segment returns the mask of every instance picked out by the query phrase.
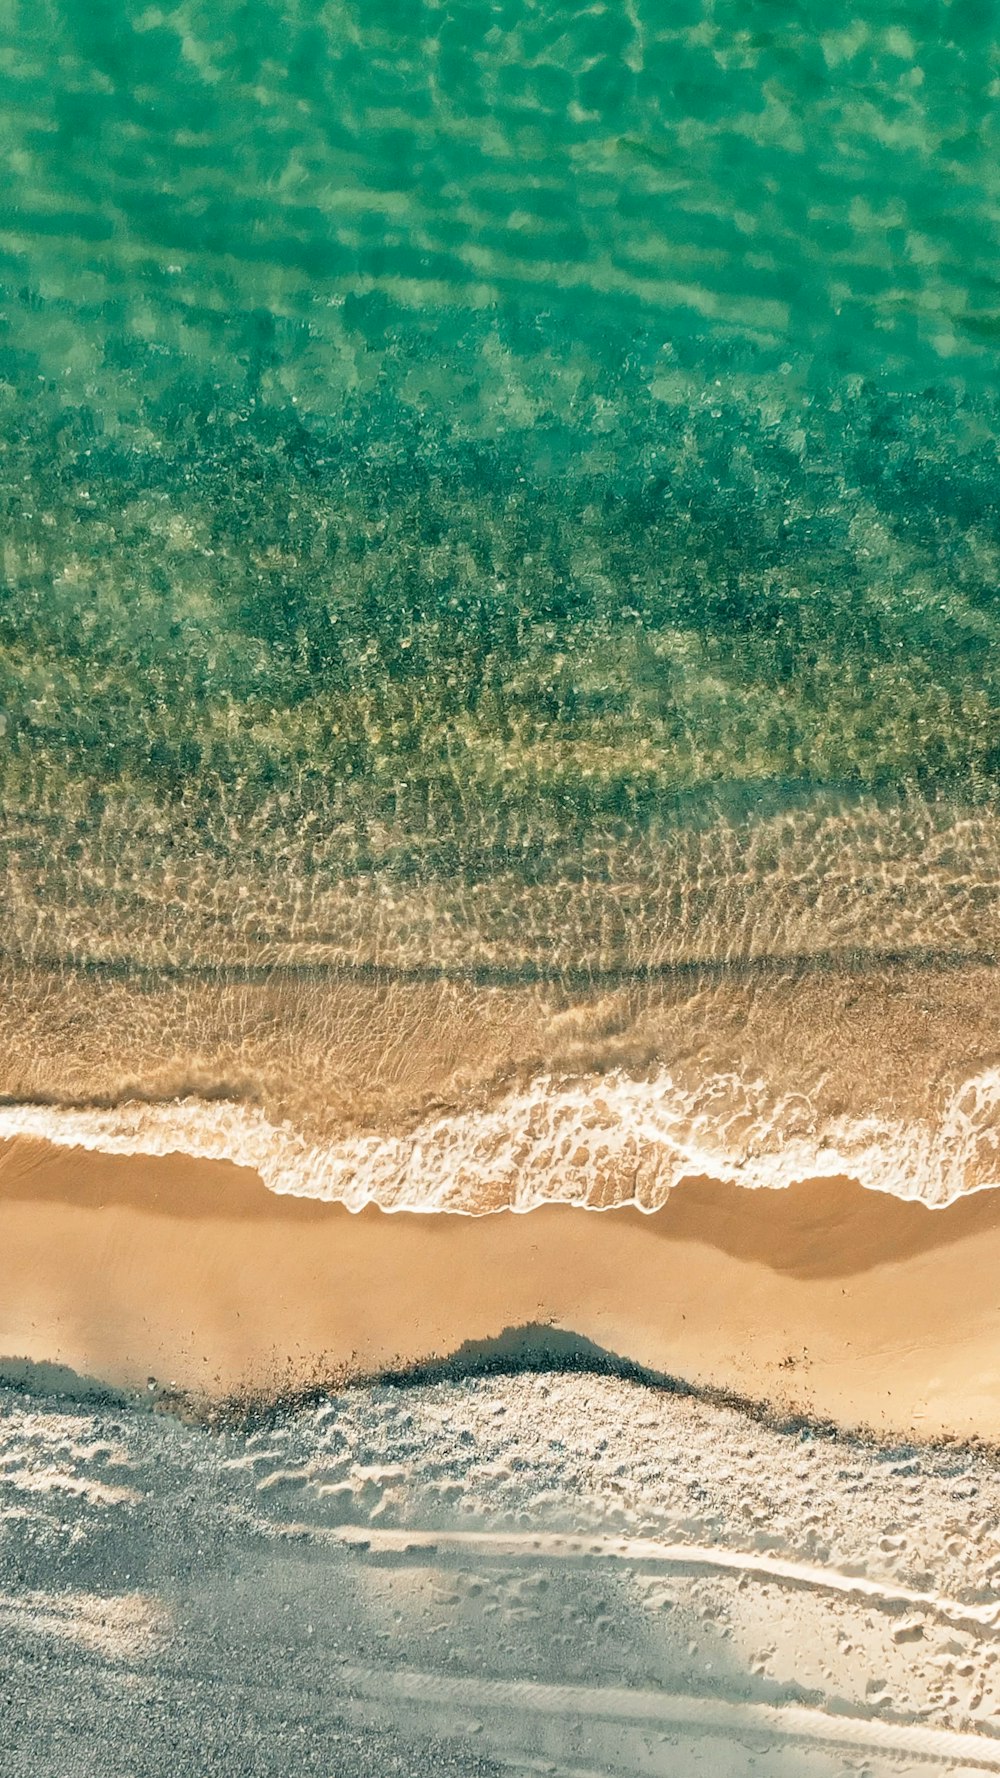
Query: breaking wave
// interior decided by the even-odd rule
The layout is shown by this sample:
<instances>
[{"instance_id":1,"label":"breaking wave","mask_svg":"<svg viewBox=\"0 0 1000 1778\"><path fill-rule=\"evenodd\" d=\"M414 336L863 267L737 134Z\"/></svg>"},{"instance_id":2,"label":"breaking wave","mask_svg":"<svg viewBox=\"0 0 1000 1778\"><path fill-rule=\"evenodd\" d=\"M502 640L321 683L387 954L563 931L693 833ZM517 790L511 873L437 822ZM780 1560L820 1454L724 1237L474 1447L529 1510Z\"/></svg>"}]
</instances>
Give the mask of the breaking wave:
<instances>
[{"instance_id":1,"label":"breaking wave","mask_svg":"<svg viewBox=\"0 0 1000 1778\"><path fill-rule=\"evenodd\" d=\"M988 1069L967 1079L944 1100L937 1114L905 1121L847 1114L817 1118L808 1098L797 1092L775 1097L763 1083L719 1074L695 1091L687 1091L663 1068L643 1079L612 1071L597 1080L562 1080L546 1074L507 1093L490 1106L426 1116L405 1133L355 1132L327 1142L310 1141L289 1122L275 1123L257 1106L205 1095L158 1103L137 1097L112 1105L8 1104L0 1109L0 1138L29 1137L65 1146L118 1154L164 1155L177 1152L253 1168L272 1192L336 1201L355 1211L374 1204L387 1211L483 1213L505 1208L521 1212L555 1201L597 1209L629 1205L651 1212L662 1206L674 1184L700 1174L752 1188L779 1188L805 1178L850 1175L869 1188L941 1208L964 1193L1000 1185L1000 1069Z\"/></svg>"}]
</instances>

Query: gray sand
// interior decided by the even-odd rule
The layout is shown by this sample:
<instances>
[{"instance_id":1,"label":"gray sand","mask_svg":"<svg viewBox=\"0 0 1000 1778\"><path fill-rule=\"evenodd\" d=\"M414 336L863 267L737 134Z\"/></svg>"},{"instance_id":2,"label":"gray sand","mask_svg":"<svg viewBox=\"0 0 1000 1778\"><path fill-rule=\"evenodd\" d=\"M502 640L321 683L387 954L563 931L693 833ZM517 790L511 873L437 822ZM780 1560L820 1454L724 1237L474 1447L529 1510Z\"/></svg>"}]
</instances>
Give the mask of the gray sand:
<instances>
[{"instance_id":1,"label":"gray sand","mask_svg":"<svg viewBox=\"0 0 1000 1778\"><path fill-rule=\"evenodd\" d=\"M499 1773L729 1775L1000 1771L1000 1475L985 1453L866 1445L801 1425L778 1430L728 1409L607 1376L544 1374L360 1387L277 1413L249 1428L209 1429L142 1406L6 1390L0 1393L0 1766L5 1778L191 1778L221 1775L479 1775Z\"/></svg>"}]
</instances>

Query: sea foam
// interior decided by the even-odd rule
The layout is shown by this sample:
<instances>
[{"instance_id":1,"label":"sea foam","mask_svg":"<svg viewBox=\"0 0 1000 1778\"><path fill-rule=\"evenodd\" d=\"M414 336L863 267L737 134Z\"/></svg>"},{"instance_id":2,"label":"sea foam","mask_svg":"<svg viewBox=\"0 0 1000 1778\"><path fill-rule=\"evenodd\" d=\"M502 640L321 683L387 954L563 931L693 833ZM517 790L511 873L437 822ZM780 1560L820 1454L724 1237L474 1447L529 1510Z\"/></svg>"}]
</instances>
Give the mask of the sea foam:
<instances>
[{"instance_id":1,"label":"sea foam","mask_svg":"<svg viewBox=\"0 0 1000 1778\"><path fill-rule=\"evenodd\" d=\"M258 1106L194 1097L153 1104L136 1100L100 1107L12 1104L0 1109L0 1138L27 1137L108 1154L181 1154L253 1168L272 1192L334 1201L356 1212L372 1204L388 1211L481 1213L503 1208L524 1212L553 1201L600 1209L628 1205L650 1212L662 1207L673 1185L693 1176L708 1176L753 1188L781 1188L803 1178L851 1175L870 1188L941 1208L967 1191L1000 1185L1000 1070L988 1069L964 1081L946 1100L939 1115L901 1121L871 1116L816 1117L804 1094L769 1095L765 1083L719 1074L694 1093L685 1090L663 1069L639 1080L617 1071L589 1081L541 1076L486 1107L426 1117L404 1133L356 1132L328 1142L310 1141L289 1122L273 1123Z\"/></svg>"}]
</instances>

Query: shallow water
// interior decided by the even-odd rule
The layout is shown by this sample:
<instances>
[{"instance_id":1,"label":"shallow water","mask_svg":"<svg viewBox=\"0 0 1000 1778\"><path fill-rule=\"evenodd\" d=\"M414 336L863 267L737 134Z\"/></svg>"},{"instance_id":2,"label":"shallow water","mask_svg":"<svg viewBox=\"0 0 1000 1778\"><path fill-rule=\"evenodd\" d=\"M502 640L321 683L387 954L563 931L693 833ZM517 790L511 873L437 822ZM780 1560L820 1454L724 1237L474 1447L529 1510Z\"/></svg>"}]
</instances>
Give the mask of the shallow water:
<instances>
[{"instance_id":1,"label":"shallow water","mask_svg":"<svg viewBox=\"0 0 1000 1778\"><path fill-rule=\"evenodd\" d=\"M993 11L979 0L465 4L465 0L0 0L0 1154L7 1263L0 1358L0 1763L12 1778L557 1773L565 1777L1000 1771L998 1480L992 1457L954 1442L997 1423L993 1195L932 1215L851 1184L938 1206L1000 1182L1000 537L998 533L1000 68ZM432 1378L321 1391L245 1425L218 1412L222 1394L430 1356L460 1349ZM938 1448L853 1439L808 1421L816 1413L950 1438ZM535 1210L531 1217L355 1216L293 1195L427 1211ZM251 1166L280 1200L231 1168L108 1157L182 1152ZM660 1217L584 1217L543 1203L656 1208L687 1178ZM786 1425L719 1400L708 1385L784 1404ZM172 1417L183 1392L215 1403L213 1428ZM599 1375L469 1375L565 1360ZM641 1385L611 1353L656 1364Z\"/></svg>"},{"instance_id":2,"label":"shallow water","mask_svg":"<svg viewBox=\"0 0 1000 1778\"><path fill-rule=\"evenodd\" d=\"M552 1196L652 1204L692 1169L763 1183L840 1170L933 1203L1000 1178L996 1073L997 813L997 55L987 10L786 5L754 19L737 7L495 7L279 4L14 6L0 6L5 192L0 212L0 702L6 1127L90 1142L188 1145L255 1161L276 1187L393 1203L479 1208Z\"/></svg>"}]
</instances>

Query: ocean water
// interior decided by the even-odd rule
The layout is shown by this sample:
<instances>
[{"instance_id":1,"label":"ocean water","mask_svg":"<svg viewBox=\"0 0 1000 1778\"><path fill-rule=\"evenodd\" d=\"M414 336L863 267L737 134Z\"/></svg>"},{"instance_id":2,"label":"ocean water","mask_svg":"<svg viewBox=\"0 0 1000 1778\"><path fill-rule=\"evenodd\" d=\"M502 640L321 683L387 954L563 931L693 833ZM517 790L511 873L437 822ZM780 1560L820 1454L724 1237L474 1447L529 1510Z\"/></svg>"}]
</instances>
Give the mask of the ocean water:
<instances>
[{"instance_id":1,"label":"ocean water","mask_svg":"<svg viewBox=\"0 0 1000 1778\"><path fill-rule=\"evenodd\" d=\"M977 4L528 4L187 0L169 9L127 0L2 0L0 140L0 869L3 881L0 1134L249 1159L275 1188L418 1208L661 1201L676 1179L704 1171L758 1185L838 1172L933 1203L1000 1180L998 995L1000 66L993 9Z\"/></svg>"}]
</instances>

